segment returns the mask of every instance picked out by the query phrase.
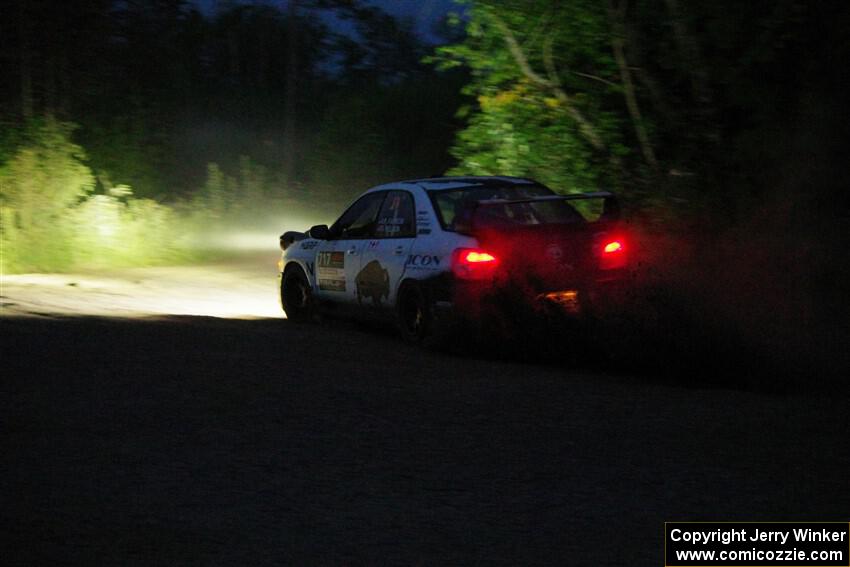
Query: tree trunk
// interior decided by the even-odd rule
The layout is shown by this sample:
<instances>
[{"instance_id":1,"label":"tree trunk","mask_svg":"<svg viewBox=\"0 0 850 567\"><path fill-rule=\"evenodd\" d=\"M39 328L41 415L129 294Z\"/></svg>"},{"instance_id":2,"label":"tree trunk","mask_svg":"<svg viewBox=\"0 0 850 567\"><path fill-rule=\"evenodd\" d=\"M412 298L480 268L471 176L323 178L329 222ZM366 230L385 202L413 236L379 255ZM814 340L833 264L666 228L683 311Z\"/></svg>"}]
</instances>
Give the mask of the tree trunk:
<instances>
[{"instance_id":1,"label":"tree trunk","mask_svg":"<svg viewBox=\"0 0 850 567\"><path fill-rule=\"evenodd\" d=\"M289 0L288 13L287 62L285 104L284 147L283 166L289 183L294 183L296 163L295 154L296 107L298 63L297 54L298 43L297 38L297 0Z\"/></svg>"},{"instance_id":2,"label":"tree trunk","mask_svg":"<svg viewBox=\"0 0 850 567\"><path fill-rule=\"evenodd\" d=\"M34 109L33 100L32 77L32 56L29 41L28 16L26 12L26 0L19 0L18 4L19 12L19 17L18 21L19 27L20 67L20 91L21 113L24 118L27 119L32 118Z\"/></svg>"},{"instance_id":3,"label":"tree trunk","mask_svg":"<svg viewBox=\"0 0 850 567\"><path fill-rule=\"evenodd\" d=\"M702 117L706 123L708 136L712 141L719 141L719 132L714 118L716 114L714 107L713 96L709 85L708 74L702 59L699 47L696 38L688 31L678 0L664 0L670 16L683 70L687 75L691 84L692 96Z\"/></svg>"},{"instance_id":4,"label":"tree trunk","mask_svg":"<svg viewBox=\"0 0 850 567\"><path fill-rule=\"evenodd\" d=\"M646 162L653 170L657 170L658 166L657 160L645 126L637 99L632 78L625 55L624 46L625 42L624 17L626 4L624 0L620 8L615 8L613 0L608 1L608 12L612 30L611 43L616 62L619 68L626 105L634 127L637 139Z\"/></svg>"}]
</instances>

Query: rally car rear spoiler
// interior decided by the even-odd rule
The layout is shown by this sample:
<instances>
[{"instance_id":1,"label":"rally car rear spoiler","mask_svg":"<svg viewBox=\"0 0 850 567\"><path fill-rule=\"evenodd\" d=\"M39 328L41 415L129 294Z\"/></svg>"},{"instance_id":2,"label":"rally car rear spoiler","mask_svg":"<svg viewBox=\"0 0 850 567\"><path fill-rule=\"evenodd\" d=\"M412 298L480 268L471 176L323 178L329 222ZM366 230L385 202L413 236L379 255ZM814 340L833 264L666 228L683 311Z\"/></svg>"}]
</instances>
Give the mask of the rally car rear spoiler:
<instances>
[{"instance_id":1,"label":"rally car rear spoiler","mask_svg":"<svg viewBox=\"0 0 850 567\"><path fill-rule=\"evenodd\" d=\"M619 217L620 211L619 204L614 193L607 191L596 191L598 192L577 193L573 194L542 196L519 199L493 199L477 201L474 205L484 206L493 205L506 205L526 203L566 200L566 201L575 200L603 199L603 210L600 220L615 220Z\"/></svg>"}]
</instances>

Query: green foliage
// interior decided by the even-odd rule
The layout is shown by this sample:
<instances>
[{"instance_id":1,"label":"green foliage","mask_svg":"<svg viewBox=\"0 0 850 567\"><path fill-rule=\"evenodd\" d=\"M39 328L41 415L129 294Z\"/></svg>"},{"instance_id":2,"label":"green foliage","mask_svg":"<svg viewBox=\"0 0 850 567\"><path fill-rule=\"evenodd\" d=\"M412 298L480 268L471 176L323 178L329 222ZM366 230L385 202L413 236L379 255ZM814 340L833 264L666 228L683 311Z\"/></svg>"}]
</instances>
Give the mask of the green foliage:
<instances>
[{"instance_id":1,"label":"green foliage","mask_svg":"<svg viewBox=\"0 0 850 567\"><path fill-rule=\"evenodd\" d=\"M465 39L456 44L438 48L430 61L442 68L451 68L461 64L471 69L472 79L464 91L478 103L469 115L467 127L458 136L451 153L460 161L452 173L528 175L564 192L584 191L620 184L618 161L629 149L621 143L624 120L617 114L618 91L616 84L617 68L610 51L609 26L603 4L591 0L565 3L552 0L477 2L469 4Z\"/></svg>"},{"instance_id":2,"label":"green foliage","mask_svg":"<svg viewBox=\"0 0 850 567\"><path fill-rule=\"evenodd\" d=\"M575 126L564 114L562 109L547 106L538 94L519 89L520 93L502 92L489 97L479 96L480 110L473 114L466 129L459 134L453 152L460 164L451 172L461 174L490 175L502 174L528 176L564 192L595 190L598 186L600 173L605 164L595 164L592 149L583 141Z\"/></svg>"},{"instance_id":3,"label":"green foliage","mask_svg":"<svg viewBox=\"0 0 850 567\"><path fill-rule=\"evenodd\" d=\"M168 143L163 134L147 130L154 127L145 124L145 117L135 115L131 117L120 117L111 121L106 125L96 124L80 130L79 137L86 148L91 168L98 172L104 171L113 172L133 187L136 195L149 197L158 194L167 183L164 172L169 170L170 161L167 157Z\"/></svg>"},{"instance_id":4,"label":"green foliage","mask_svg":"<svg viewBox=\"0 0 850 567\"><path fill-rule=\"evenodd\" d=\"M194 217L198 225L213 221L221 228L222 223L232 226L250 226L252 220L264 212L271 202L281 198L280 194L276 195L273 188L285 186L282 178L274 179L270 176L266 168L257 164L246 156L240 156L236 175L227 175L217 163L208 163L207 168L207 177L203 186L184 206L189 215Z\"/></svg>"},{"instance_id":5,"label":"green foliage","mask_svg":"<svg viewBox=\"0 0 850 567\"><path fill-rule=\"evenodd\" d=\"M282 174L274 175L265 167L245 156L241 156L236 167L228 171L216 163L208 163L205 184L190 198L174 203L172 210L182 229L181 248L190 256L185 259L209 259L228 252L232 247L231 237L240 234L264 232L270 233L269 243L275 245L274 234L280 230L283 217L303 223L309 222L304 219L316 218L318 210L338 210L339 204L327 207L318 194L311 193L309 201L305 199L303 191L294 189Z\"/></svg>"},{"instance_id":6,"label":"green foliage","mask_svg":"<svg viewBox=\"0 0 850 567\"><path fill-rule=\"evenodd\" d=\"M0 243L2 247L2 272L55 271L83 268L160 263L173 260L180 256L179 246L183 237L173 213L169 208L150 200L133 199L131 187L124 185L109 187L105 194L95 194L95 177L84 161L86 157L81 147L70 141L74 126L50 118L32 123L27 130L22 143L0 167Z\"/></svg>"},{"instance_id":7,"label":"green foliage","mask_svg":"<svg viewBox=\"0 0 850 567\"><path fill-rule=\"evenodd\" d=\"M166 205L150 199L137 199L129 185L112 185L105 172L95 177L85 161L86 155L80 146L70 140L75 126L50 119L36 122L21 137L17 149L5 148L10 158L0 166L0 237L2 241L2 273L41 271L57 272L81 269L99 269L207 259L219 253L216 248L227 244L228 235L244 233L273 218L271 211L284 212L300 220L316 215L304 206L280 176L274 176L264 167L243 156L231 175L214 163L208 164L206 182L192 198Z\"/></svg>"},{"instance_id":8,"label":"green foliage","mask_svg":"<svg viewBox=\"0 0 850 567\"><path fill-rule=\"evenodd\" d=\"M82 162L87 158L82 148L69 140L75 126L50 118L34 123L25 137L29 141L15 153L8 162L3 165L0 180L2 184L2 197L5 204L16 209L21 217L19 222L25 229L41 221L50 221L52 216L72 205L94 188L94 179L90 171ZM37 216L32 214L37 210L41 213Z\"/></svg>"},{"instance_id":9,"label":"green foliage","mask_svg":"<svg viewBox=\"0 0 850 567\"><path fill-rule=\"evenodd\" d=\"M182 259L184 255L180 249L182 232L179 228L179 222L172 210L152 200L127 198L122 199L112 195L93 195L69 211L69 221L75 229L70 242L75 268L87 269L159 264Z\"/></svg>"},{"instance_id":10,"label":"green foliage","mask_svg":"<svg viewBox=\"0 0 850 567\"><path fill-rule=\"evenodd\" d=\"M69 140L74 126L50 118L34 122L24 132L23 143L0 168L0 206L2 210L2 226L0 230L0 242L2 246L2 272L30 269L47 269L53 266L63 269L73 264L72 249L69 240L74 233L66 213L75 207L79 201L94 189L94 176L83 162L85 155L81 148Z\"/></svg>"},{"instance_id":11,"label":"green foliage","mask_svg":"<svg viewBox=\"0 0 850 567\"><path fill-rule=\"evenodd\" d=\"M20 125L33 116L51 113L80 125L73 139L87 150L85 162L99 180L106 174L132 187L134 195L172 204L203 192L207 163L216 163L227 179L220 193L233 201L213 203L213 210L230 218L241 207L250 207L252 187L309 201L347 200L373 183L390 179L442 173L455 162L447 152L458 121L453 118L460 100L460 73L439 73L421 60L429 49L410 21L399 20L365 0L314 0L288 4L256 1L221 2L214 11L199 11L196 3L181 0L149 2L116 2L109 0L21 1L8 17L0 20L0 75L7 79L0 91L0 163L26 143ZM247 178L238 157L250 155L253 181ZM329 11L347 26L327 26Z\"/></svg>"}]
</instances>

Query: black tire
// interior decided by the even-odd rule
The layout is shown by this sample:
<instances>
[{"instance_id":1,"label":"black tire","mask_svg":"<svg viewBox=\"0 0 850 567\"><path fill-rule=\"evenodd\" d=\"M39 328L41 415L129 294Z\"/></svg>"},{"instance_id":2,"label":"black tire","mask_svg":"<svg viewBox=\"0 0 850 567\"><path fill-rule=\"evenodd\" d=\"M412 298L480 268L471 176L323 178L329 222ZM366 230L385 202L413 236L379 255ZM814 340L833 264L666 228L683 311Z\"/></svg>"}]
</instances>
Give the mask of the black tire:
<instances>
[{"instance_id":1,"label":"black tire","mask_svg":"<svg viewBox=\"0 0 850 567\"><path fill-rule=\"evenodd\" d=\"M282 276L280 290L281 305L288 319L294 322L306 322L314 320L315 308L311 288L305 275L299 267L294 266L287 269Z\"/></svg>"},{"instance_id":2,"label":"black tire","mask_svg":"<svg viewBox=\"0 0 850 567\"><path fill-rule=\"evenodd\" d=\"M427 295L420 285L413 282L408 282L403 285L399 292L397 303L397 315L398 325L403 339L408 342L418 344L427 344L432 336L433 326L433 312Z\"/></svg>"}]
</instances>

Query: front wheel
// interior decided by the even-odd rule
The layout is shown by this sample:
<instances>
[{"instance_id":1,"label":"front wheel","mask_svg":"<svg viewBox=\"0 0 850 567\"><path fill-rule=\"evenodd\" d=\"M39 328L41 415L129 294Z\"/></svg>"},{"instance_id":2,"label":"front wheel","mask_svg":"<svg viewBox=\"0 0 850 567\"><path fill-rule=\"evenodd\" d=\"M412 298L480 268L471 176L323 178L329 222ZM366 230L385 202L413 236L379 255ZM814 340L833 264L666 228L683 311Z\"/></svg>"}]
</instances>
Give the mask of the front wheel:
<instances>
[{"instance_id":1,"label":"front wheel","mask_svg":"<svg viewBox=\"0 0 850 567\"><path fill-rule=\"evenodd\" d=\"M397 308L398 324L403 338L408 342L420 344L425 342L431 336L433 321L433 315L430 303L423 289L415 283L409 283L404 285L400 291Z\"/></svg>"},{"instance_id":2,"label":"front wheel","mask_svg":"<svg viewBox=\"0 0 850 567\"><path fill-rule=\"evenodd\" d=\"M301 268L293 267L286 270L282 277L280 291L281 305L288 319L294 322L306 322L312 320L314 315L314 305L312 295L312 290Z\"/></svg>"}]
</instances>

